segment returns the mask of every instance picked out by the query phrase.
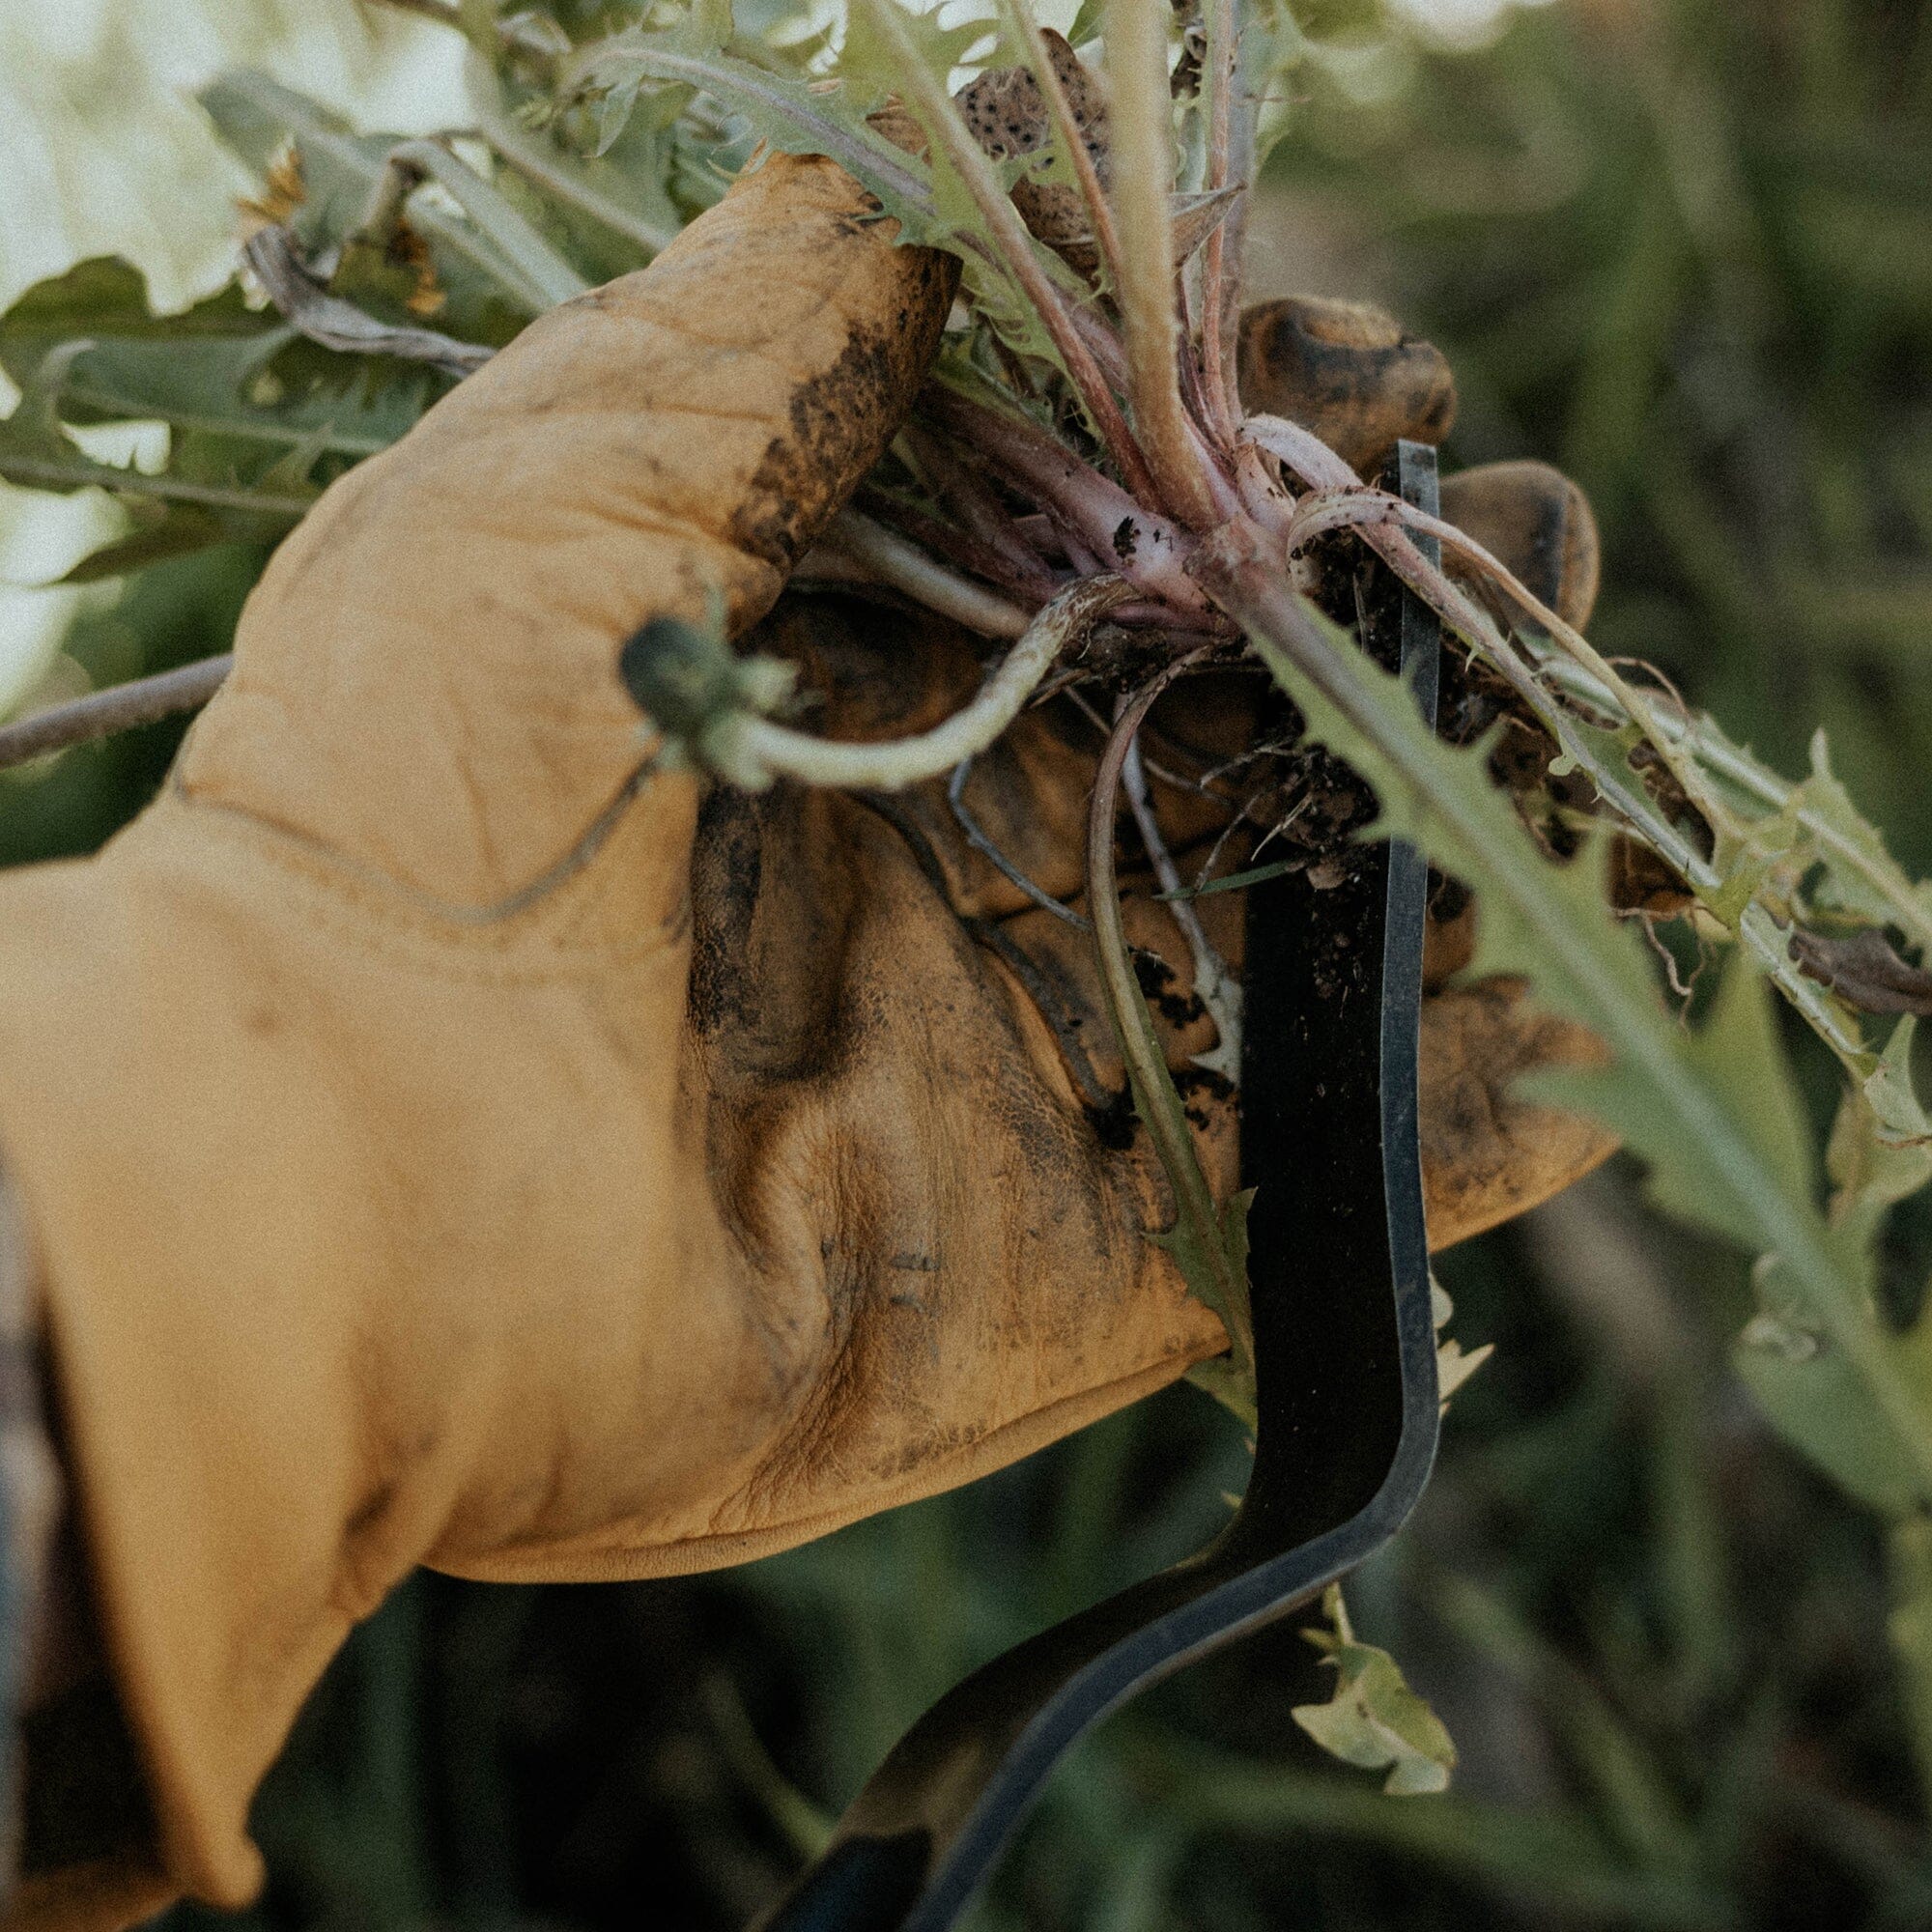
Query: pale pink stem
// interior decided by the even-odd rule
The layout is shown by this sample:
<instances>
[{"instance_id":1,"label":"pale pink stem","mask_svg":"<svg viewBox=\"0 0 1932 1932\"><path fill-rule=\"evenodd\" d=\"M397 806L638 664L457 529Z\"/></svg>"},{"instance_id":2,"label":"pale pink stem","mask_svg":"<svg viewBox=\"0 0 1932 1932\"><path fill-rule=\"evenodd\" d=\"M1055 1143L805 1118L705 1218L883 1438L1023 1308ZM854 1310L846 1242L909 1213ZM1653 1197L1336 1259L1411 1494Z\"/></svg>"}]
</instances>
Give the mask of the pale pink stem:
<instances>
[{"instance_id":1,"label":"pale pink stem","mask_svg":"<svg viewBox=\"0 0 1932 1932\"><path fill-rule=\"evenodd\" d=\"M1243 438L1236 444L1236 484L1248 516L1265 528L1284 535L1292 513L1293 499L1269 469L1266 455L1258 444Z\"/></svg>"},{"instance_id":2,"label":"pale pink stem","mask_svg":"<svg viewBox=\"0 0 1932 1932\"><path fill-rule=\"evenodd\" d=\"M1218 223L1203 246L1201 277L1202 306L1201 355L1207 419L1221 444L1232 449L1236 439L1236 421L1224 356L1224 335L1230 299L1225 223ZM1233 0L1208 0L1205 12L1208 71L1205 77L1209 90L1209 117L1206 187L1211 194L1229 184L1232 104L1237 45Z\"/></svg>"},{"instance_id":3,"label":"pale pink stem","mask_svg":"<svg viewBox=\"0 0 1932 1932\"><path fill-rule=\"evenodd\" d=\"M862 564L879 582L983 636L1014 639L1026 633L1035 614L938 563L919 545L848 507L839 512L820 539L820 548L840 552Z\"/></svg>"},{"instance_id":4,"label":"pale pink stem","mask_svg":"<svg viewBox=\"0 0 1932 1932\"><path fill-rule=\"evenodd\" d=\"M1181 415L1186 439L1207 484L1218 522L1239 513L1243 503L1227 472L1226 462L1185 409ZM1124 350L1119 338L1103 321L1090 311L1077 308L1071 312L1099 367L1116 387L1124 388L1127 383L1127 367ZM1184 366L1187 353L1183 345L1177 366Z\"/></svg>"},{"instance_id":5,"label":"pale pink stem","mask_svg":"<svg viewBox=\"0 0 1932 1932\"><path fill-rule=\"evenodd\" d=\"M1027 577L1040 575L1043 564L988 488L937 439L914 424L901 431L914 464L928 488L953 510L968 532Z\"/></svg>"},{"instance_id":6,"label":"pale pink stem","mask_svg":"<svg viewBox=\"0 0 1932 1932\"><path fill-rule=\"evenodd\" d=\"M1311 431L1287 419L1259 412L1247 417L1242 426L1242 438L1264 448L1315 488L1332 489L1361 484L1361 479L1346 461Z\"/></svg>"},{"instance_id":7,"label":"pale pink stem","mask_svg":"<svg viewBox=\"0 0 1932 1932\"><path fill-rule=\"evenodd\" d=\"M1008 0L1007 11L1014 27L1087 210L1098 257L1115 288L1119 289L1122 276L1122 250L1111 209L1100 183L1091 152L1027 0Z\"/></svg>"},{"instance_id":8,"label":"pale pink stem","mask_svg":"<svg viewBox=\"0 0 1932 1932\"><path fill-rule=\"evenodd\" d=\"M1113 140L1112 200L1124 252L1117 294L1122 320L1134 427L1159 488L1158 501L1175 517L1196 530L1208 528L1223 517L1200 461L1179 390L1172 286L1174 270L1171 202L1173 186L1173 125L1169 83L1166 0L1111 0L1107 14L1105 59L1110 83Z\"/></svg>"},{"instance_id":9,"label":"pale pink stem","mask_svg":"<svg viewBox=\"0 0 1932 1932\"><path fill-rule=\"evenodd\" d=\"M1395 570L1472 641L1485 643L1506 677L1520 662L1492 619L1415 547L1410 531L1436 538L1447 551L1459 555L1609 688L1650 742L1658 757L1719 834L1742 835L1742 827L1725 806L1699 783L1692 762L1669 734L1648 697L1629 685L1576 628L1546 605L1483 546L1444 520L1421 511L1385 492L1359 489L1340 494L1330 503L1305 497L1293 521L1297 525L1312 502L1311 522L1331 528L1353 525ZM1520 675L1533 687L1534 681L1525 669Z\"/></svg>"},{"instance_id":10,"label":"pale pink stem","mask_svg":"<svg viewBox=\"0 0 1932 1932\"><path fill-rule=\"evenodd\" d=\"M992 241L988 256L1010 272L1054 342L1071 383L1106 448L1131 489L1152 500L1156 495L1148 463L1117 401L1071 325L1066 307L1043 268L1032 237L939 78L929 71L894 0L859 0L868 19L895 53L899 81L975 201Z\"/></svg>"},{"instance_id":11,"label":"pale pink stem","mask_svg":"<svg viewBox=\"0 0 1932 1932\"><path fill-rule=\"evenodd\" d=\"M1182 569L1193 541L1179 526L1138 502L1121 487L1074 456L1051 437L1017 418L976 403L937 384L927 391L927 411L972 447L992 458L1043 505L1052 509L1093 553L1142 591L1181 611L1202 613L1209 608L1204 594Z\"/></svg>"}]
</instances>

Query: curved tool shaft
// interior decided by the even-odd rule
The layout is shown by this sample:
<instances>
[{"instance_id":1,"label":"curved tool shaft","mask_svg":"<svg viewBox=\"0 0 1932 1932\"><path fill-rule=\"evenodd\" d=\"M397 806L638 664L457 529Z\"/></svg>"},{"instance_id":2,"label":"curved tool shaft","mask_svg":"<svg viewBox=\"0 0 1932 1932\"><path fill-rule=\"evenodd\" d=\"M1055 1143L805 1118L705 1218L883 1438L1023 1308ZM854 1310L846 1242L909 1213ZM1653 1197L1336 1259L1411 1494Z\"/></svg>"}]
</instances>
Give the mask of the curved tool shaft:
<instances>
[{"instance_id":1,"label":"curved tool shaft","mask_svg":"<svg viewBox=\"0 0 1932 1932\"><path fill-rule=\"evenodd\" d=\"M1417 1134L1417 1057L1426 863L1400 842L1363 849L1353 877L1323 894L1290 876L1249 889L1247 913L1247 1041L1243 1079L1243 1170L1257 1191L1249 1222L1260 1423L1253 1475L1236 1518L1208 1549L1008 1651L953 1688L906 1733L843 1817L832 1845L763 1923L763 1932L945 1932L978 1888L1060 1757L1087 1728L1136 1691L1309 1601L1390 1539L1417 1502L1435 1457L1439 1404ZM1366 579L1362 630L1376 655L1404 667L1433 718L1440 630L1428 611L1378 570ZM1432 513L1436 506L1434 451L1401 445L1402 494Z\"/></svg>"}]
</instances>

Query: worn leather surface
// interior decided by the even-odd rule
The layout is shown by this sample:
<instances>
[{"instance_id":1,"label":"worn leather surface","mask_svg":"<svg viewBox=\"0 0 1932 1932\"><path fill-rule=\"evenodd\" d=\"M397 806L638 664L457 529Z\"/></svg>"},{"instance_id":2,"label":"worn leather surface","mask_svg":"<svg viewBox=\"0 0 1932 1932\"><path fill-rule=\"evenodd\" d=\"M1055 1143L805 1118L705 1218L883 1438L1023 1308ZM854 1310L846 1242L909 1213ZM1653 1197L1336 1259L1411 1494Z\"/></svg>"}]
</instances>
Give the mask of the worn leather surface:
<instances>
[{"instance_id":1,"label":"worn leather surface","mask_svg":"<svg viewBox=\"0 0 1932 1932\"><path fill-rule=\"evenodd\" d=\"M1241 316L1238 337L1238 380L1243 405L1252 412L1284 416L1315 431L1359 473L1368 477L1400 438L1438 443L1454 423L1457 402L1454 379L1445 357L1434 345L1404 330L1395 320L1374 304L1312 297L1293 297L1253 304Z\"/></svg>"},{"instance_id":2,"label":"worn leather surface","mask_svg":"<svg viewBox=\"0 0 1932 1932\"><path fill-rule=\"evenodd\" d=\"M1441 489L1441 514L1512 568L1516 575L1539 599L1575 626L1581 629L1595 604L1600 582L1600 537L1593 510L1580 488L1549 465L1528 459L1481 465L1444 478ZM1451 573L1462 574L1457 560L1451 556Z\"/></svg>"},{"instance_id":3,"label":"worn leather surface","mask_svg":"<svg viewBox=\"0 0 1932 1932\"><path fill-rule=\"evenodd\" d=\"M1080 935L1032 909L967 846L936 790L887 805L781 787L750 799L641 762L648 748L612 670L618 643L653 614L758 620L810 535L867 469L911 400L952 293L944 265L891 242L829 163L772 158L651 268L547 316L385 453L343 479L279 552L244 613L234 679L196 725L164 798L96 859L0 880L0 1140L31 1217L104 1635L156 1802L166 1884L233 1907L260 1881L245 1807L301 1700L351 1626L418 1561L488 1578L640 1577L738 1561L984 1472L1170 1379L1223 1340L1147 1235L1167 1219L1162 1184L1129 1124ZM760 640L802 661L828 730L895 732L940 716L980 674L968 640L890 611L800 599L769 620ZM1094 729L1060 705L1035 712L979 767L967 796L989 832L1051 892L1075 890ZM1462 1107L1519 1205L1565 1179L1485 1068L1489 1032L1516 1027L1507 996L1448 993L1427 1021L1484 1102ZM1175 969L1155 983L1177 1064L1208 1040L1169 915L1138 897L1129 929ZM45 1924L115 1925L157 1895L123 1869L105 1889L49 1882ZM1228 1098L1189 1078L1211 1174L1232 1182L1236 1126ZM1431 1171L1437 1240L1483 1219ZM1200 800L1163 799L1178 845L1206 835ZM1201 693L1172 730L1209 729L1218 698ZM1227 896L1201 904L1231 946L1239 911Z\"/></svg>"}]
</instances>

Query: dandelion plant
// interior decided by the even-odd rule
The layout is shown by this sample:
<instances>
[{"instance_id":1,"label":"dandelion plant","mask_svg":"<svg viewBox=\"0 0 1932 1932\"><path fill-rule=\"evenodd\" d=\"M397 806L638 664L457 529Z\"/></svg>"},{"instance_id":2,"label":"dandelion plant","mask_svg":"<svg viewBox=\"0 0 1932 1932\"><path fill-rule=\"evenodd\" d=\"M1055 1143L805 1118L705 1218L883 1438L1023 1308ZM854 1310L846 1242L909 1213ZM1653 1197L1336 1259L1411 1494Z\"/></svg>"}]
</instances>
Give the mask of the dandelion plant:
<instances>
[{"instance_id":1,"label":"dandelion plant","mask_svg":"<svg viewBox=\"0 0 1932 1932\"><path fill-rule=\"evenodd\" d=\"M126 505L126 531L75 575L116 575L209 543L273 540L341 469L399 437L429 403L546 307L647 259L764 149L830 156L863 184L900 241L957 258L961 290L932 379L887 462L800 565L801 576L891 593L986 640L986 682L955 717L904 741L838 746L789 717L784 668L735 657L722 638L668 625L627 657L627 674L680 755L746 787L781 780L885 791L962 773L1043 690L1072 692L1105 730L1088 843L1091 928L1139 1113L1172 1184L1175 1253L1234 1344L1221 1390L1238 1410L1252 1399L1240 1208L1208 1189L1129 956L1113 876L1118 806L1145 801L1139 730L1164 691L1236 665L1276 680L1299 718L1299 755L1322 746L1374 787L1377 834L1402 833L1477 897L1480 970L1525 975L1541 1004L1585 1023L1610 1050L1602 1068L1542 1077L1548 1094L1607 1122L1645 1161L1660 1207L1757 1255L1762 1308L1738 1341L1741 1370L1780 1430L1856 1494L1895 1521L1932 1507L1932 1329L1894 1333L1874 1309L1874 1250L1889 1208L1932 1178L1932 1131L1911 1078L1914 1027L1932 1003L1932 891L1904 874L1833 771L1822 736L1803 778L1776 775L1643 666L1609 659L1464 532L1377 486L1301 424L1242 408L1236 352L1246 211L1300 78L1324 56L1287 0L1090 0L1063 38L1018 0L968 13L854 0L841 12L654 0L618 31L571 32L554 13L409 0L469 38L472 124L429 141L359 136L258 74L226 75L202 97L215 126L264 181L249 213L249 280L181 317L154 318L131 272L96 262L31 292L0 322L0 359L24 398L0 430L0 477L37 489L105 488ZM1427 731L1405 689L1354 648L1337 591L1366 549L1442 617L1468 695L1457 743ZM1143 842L1182 922L1224 1069L1237 1065L1239 991L1186 908L1229 871L1182 880L1149 810L1134 810ZM1844 1076L1839 1113L1822 1164L1794 1096L1771 993L1815 1033ZM122 419L167 423L170 459L151 474L88 457L72 432ZM1608 875L1634 851L1670 882L1666 909L1616 910ZM1512 728L1539 747L1528 781L1499 788L1498 733ZM1267 843L1260 758L1230 803ZM1681 999L1677 955L1716 959L1692 1004Z\"/></svg>"}]
</instances>

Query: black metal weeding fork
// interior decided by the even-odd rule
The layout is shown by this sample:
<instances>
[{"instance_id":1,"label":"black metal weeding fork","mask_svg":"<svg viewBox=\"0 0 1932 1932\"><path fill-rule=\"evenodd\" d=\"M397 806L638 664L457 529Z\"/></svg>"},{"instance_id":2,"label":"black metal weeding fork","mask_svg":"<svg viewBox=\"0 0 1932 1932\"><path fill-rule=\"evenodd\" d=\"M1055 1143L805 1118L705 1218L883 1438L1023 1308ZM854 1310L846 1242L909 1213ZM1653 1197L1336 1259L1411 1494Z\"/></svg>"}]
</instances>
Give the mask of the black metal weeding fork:
<instances>
[{"instance_id":1,"label":"black metal weeding fork","mask_svg":"<svg viewBox=\"0 0 1932 1932\"><path fill-rule=\"evenodd\" d=\"M1062 1754L1094 1722L1151 1683L1301 1605L1387 1543L1414 1508L1431 1470L1437 1438L1438 1394L1417 1129L1417 1061L1426 864L1416 849L1400 841L1369 849L1355 875L1310 906L1311 889L1294 874L1248 889L1242 1137L1244 1179L1258 1187L1249 1222L1259 1415L1255 1466L1237 1516L1206 1550L1010 1649L958 1684L907 1731L841 1819L831 1846L763 1922L763 1932L945 1932L978 1888ZM1400 665L1433 720L1440 636L1435 616L1378 566L1362 598L1363 638L1385 666ZM1401 443L1394 481L1408 502L1437 510L1435 450Z\"/></svg>"}]
</instances>

